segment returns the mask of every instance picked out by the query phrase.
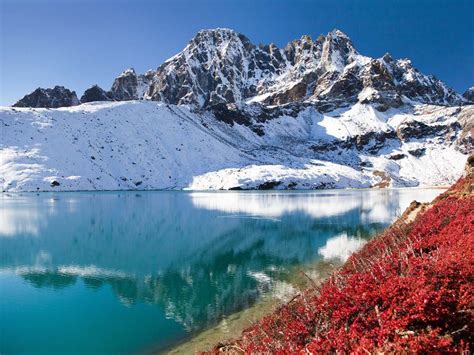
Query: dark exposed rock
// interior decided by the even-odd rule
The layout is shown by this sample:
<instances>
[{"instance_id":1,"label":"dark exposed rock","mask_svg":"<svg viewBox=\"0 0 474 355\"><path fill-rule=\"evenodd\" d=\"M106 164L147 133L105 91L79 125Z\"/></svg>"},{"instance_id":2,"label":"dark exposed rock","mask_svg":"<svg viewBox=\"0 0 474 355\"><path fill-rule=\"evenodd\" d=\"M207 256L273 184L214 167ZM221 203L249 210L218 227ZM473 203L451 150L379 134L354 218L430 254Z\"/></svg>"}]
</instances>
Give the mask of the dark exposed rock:
<instances>
[{"instance_id":1,"label":"dark exposed rock","mask_svg":"<svg viewBox=\"0 0 474 355\"><path fill-rule=\"evenodd\" d=\"M361 79L358 75L358 68L355 67L348 70L341 76L337 79L337 74L327 74L319 79L316 91L319 100L325 102L329 102L329 108L333 110L333 106L339 106L339 102L357 102L357 96L363 88L363 83ZM329 90L325 91L327 86L330 86ZM318 92L326 91L324 95ZM335 82L331 85L331 81L335 81ZM327 110L323 107L322 107L323 111ZM324 82L326 79L327 83Z\"/></svg>"},{"instance_id":2,"label":"dark exposed rock","mask_svg":"<svg viewBox=\"0 0 474 355\"><path fill-rule=\"evenodd\" d=\"M462 109L458 116L458 121L461 126L462 130L457 142L456 142L458 146L460 151L466 154L474 151L474 105L465 105Z\"/></svg>"},{"instance_id":3,"label":"dark exposed rock","mask_svg":"<svg viewBox=\"0 0 474 355\"><path fill-rule=\"evenodd\" d=\"M298 184L295 182L289 182L287 186L287 189L294 189L296 188Z\"/></svg>"},{"instance_id":4,"label":"dark exposed rock","mask_svg":"<svg viewBox=\"0 0 474 355\"><path fill-rule=\"evenodd\" d=\"M146 72L144 75L137 75L134 69L132 68L126 70L119 76L115 80L110 91L106 94L113 100L120 101L136 100L139 99L143 99L145 95L147 90L150 90L150 85L152 77L155 75L155 72L151 70Z\"/></svg>"},{"instance_id":5,"label":"dark exposed rock","mask_svg":"<svg viewBox=\"0 0 474 355\"><path fill-rule=\"evenodd\" d=\"M210 107L211 112L212 112L217 120L233 125L235 123L242 125L249 126L251 123L251 117L247 115L242 111L235 108L230 107L226 104L220 103L221 104L216 104Z\"/></svg>"},{"instance_id":6,"label":"dark exposed rock","mask_svg":"<svg viewBox=\"0 0 474 355\"><path fill-rule=\"evenodd\" d=\"M386 188L390 186L391 179L389 175L386 172L378 170L374 170L373 173L373 175L380 178L380 181L374 185L373 186L373 187L378 188Z\"/></svg>"},{"instance_id":7,"label":"dark exposed rock","mask_svg":"<svg viewBox=\"0 0 474 355\"><path fill-rule=\"evenodd\" d=\"M229 188L229 190L237 190L235 191L244 190L271 190L278 186L282 184L282 182L280 181L266 181L254 187L252 187L238 186Z\"/></svg>"},{"instance_id":8,"label":"dark exposed rock","mask_svg":"<svg viewBox=\"0 0 474 355\"><path fill-rule=\"evenodd\" d=\"M391 69L394 78L397 82L397 90L403 95L411 99L422 103L446 105L454 105L462 103L461 97L453 89L449 88L439 80L433 76L426 76L421 73L415 68L413 66L410 60L403 59L405 60L397 60L394 65L391 65Z\"/></svg>"},{"instance_id":9,"label":"dark exposed rock","mask_svg":"<svg viewBox=\"0 0 474 355\"><path fill-rule=\"evenodd\" d=\"M388 63L392 63L394 60L391 55L387 52L387 54L386 52L382 58L381 58L384 62Z\"/></svg>"},{"instance_id":10,"label":"dark exposed rock","mask_svg":"<svg viewBox=\"0 0 474 355\"><path fill-rule=\"evenodd\" d=\"M417 139L430 136L445 136L452 132L456 132L458 130L462 128L459 122L455 122L449 125L428 125L422 122L414 120L409 120L411 121L406 121L399 125L397 129L397 135L399 139L403 141L407 141L411 139Z\"/></svg>"},{"instance_id":11,"label":"dark exposed rock","mask_svg":"<svg viewBox=\"0 0 474 355\"><path fill-rule=\"evenodd\" d=\"M252 127L251 125L251 130L259 136L264 136L265 134L264 130L262 125L253 125Z\"/></svg>"},{"instance_id":12,"label":"dark exposed rock","mask_svg":"<svg viewBox=\"0 0 474 355\"><path fill-rule=\"evenodd\" d=\"M390 65L394 61L386 61L386 55L384 60L371 60L364 68L360 76L363 83L364 89L369 91L370 95L362 95L361 103L375 103L378 110L380 111L384 111L391 107L398 107L402 105L401 96L398 92L390 69Z\"/></svg>"},{"instance_id":13,"label":"dark exposed rock","mask_svg":"<svg viewBox=\"0 0 474 355\"><path fill-rule=\"evenodd\" d=\"M338 146L345 147L345 142L343 141L337 141L337 144L336 142L332 142L315 144L311 145L310 148L313 151L317 153L324 153L329 151L336 150Z\"/></svg>"},{"instance_id":14,"label":"dark exposed rock","mask_svg":"<svg viewBox=\"0 0 474 355\"><path fill-rule=\"evenodd\" d=\"M279 106L269 107L256 103L250 105L246 105L240 108L233 104L225 104L221 103L212 105L206 110L211 112L217 120L233 125L234 123L247 126L253 131L260 136L264 135L263 124L268 120L282 116L297 117L300 112L306 109L310 105L297 103Z\"/></svg>"},{"instance_id":15,"label":"dark exposed rock","mask_svg":"<svg viewBox=\"0 0 474 355\"><path fill-rule=\"evenodd\" d=\"M258 190L269 190L273 189L278 186L281 185L282 182L280 181L267 181L263 183L258 185L256 188Z\"/></svg>"},{"instance_id":16,"label":"dark exposed rock","mask_svg":"<svg viewBox=\"0 0 474 355\"><path fill-rule=\"evenodd\" d=\"M317 75L314 73L308 73L307 75L303 76L301 80L293 86L287 90L276 93L270 96L262 102L266 104L271 105L279 105L301 101L305 99L308 95L308 92L311 92L311 88L314 88Z\"/></svg>"},{"instance_id":17,"label":"dark exposed rock","mask_svg":"<svg viewBox=\"0 0 474 355\"><path fill-rule=\"evenodd\" d=\"M126 70L118 77L115 80L110 91L110 97L115 100L122 101L133 100L138 98L137 91L138 83L138 79L134 69L133 68Z\"/></svg>"},{"instance_id":18,"label":"dark exposed rock","mask_svg":"<svg viewBox=\"0 0 474 355\"><path fill-rule=\"evenodd\" d=\"M369 161L362 161L359 165L359 166L364 167L373 167L373 164Z\"/></svg>"},{"instance_id":19,"label":"dark exposed rock","mask_svg":"<svg viewBox=\"0 0 474 355\"><path fill-rule=\"evenodd\" d=\"M108 95L106 91L105 91L97 85L95 85L90 88L86 90L81 98L81 103L84 103L98 101L110 101L111 99Z\"/></svg>"},{"instance_id":20,"label":"dark exposed rock","mask_svg":"<svg viewBox=\"0 0 474 355\"><path fill-rule=\"evenodd\" d=\"M393 154L388 157L389 159L394 160L400 160L406 157L406 155L402 153L395 153L397 154Z\"/></svg>"},{"instance_id":21,"label":"dark exposed rock","mask_svg":"<svg viewBox=\"0 0 474 355\"><path fill-rule=\"evenodd\" d=\"M177 104L194 104L202 107L225 103L233 103L240 107L245 99L260 94L265 94L274 77L288 72L288 79L296 83L285 90L280 90L268 96L263 102L269 105L280 105L292 102L300 102L312 95L318 78L327 71L326 66L330 66L333 55L338 55L347 65L350 55L356 53L348 37L337 30L314 41L308 35L288 44L283 50L273 45L255 47L246 37L231 30L219 29L200 31L183 52L169 60L158 69L148 93L151 98ZM302 73L303 63L321 61L323 68ZM288 61L293 68L287 67ZM193 66L189 68L191 61ZM259 81L261 85L256 85Z\"/></svg>"},{"instance_id":22,"label":"dark exposed rock","mask_svg":"<svg viewBox=\"0 0 474 355\"><path fill-rule=\"evenodd\" d=\"M463 96L468 102L473 103L474 103L474 86L472 87L471 87L464 92Z\"/></svg>"},{"instance_id":23,"label":"dark exposed rock","mask_svg":"<svg viewBox=\"0 0 474 355\"><path fill-rule=\"evenodd\" d=\"M426 151L426 148L416 148L418 149L413 149L408 151L408 153L416 157L420 157L424 155Z\"/></svg>"},{"instance_id":24,"label":"dark exposed rock","mask_svg":"<svg viewBox=\"0 0 474 355\"><path fill-rule=\"evenodd\" d=\"M468 157L467 162L465 166L464 172L464 176L474 176L474 153L471 153Z\"/></svg>"},{"instance_id":25,"label":"dark exposed rock","mask_svg":"<svg viewBox=\"0 0 474 355\"><path fill-rule=\"evenodd\" d=\"M346 148L351 148L355 146L358 150L366 149L373 154L377 153L380 148L384 146L386 140L396 138L396 133L391 130L384 132L369 132L365 134L361 135L357 135L349 138L344 142L343 146Z\"/></svg>"},{"instance_id":26,"label":"dark exposed rock","mask_svg":"<svg viewBox=\"0 0 474 355\"><path fill-rule=\"evenodd\" d=\"M339 149L351 149L355 148L359 150L365 149L368 153L372 154L376 154L385 144L387 140L397 138L395 131L390 130L385 132L369 132L365 134L352 136L344 140L336 140L329 142L325 143L315 144L310 147L314 152L323 154L329 151L333 151Z\"/></svg>"},{"instance_id":27,"label":"dark exposed rock","mask_svg":"<svg viewBox=\"0 0 474 355\"><path fill-rule=\"evenodd\" d=\"M312 189L317 190L330 189L334 189L335 187L335 186L334 182L320 182L318 183L313 185L312 188Z\"/></svg>"},{"instance_id":28,"label":"dark exposed rock","mask_svg":"<svg viewBox=\"0 0 474 355\"><path fill-rule=\"evenodd\" d=\"M52 88L43 89L45 88L39 88L24 97L12 106L16 107L30 107L53 108L74 106L79 104L79 101L74 91L71 91L62 86L56 86Z\"/></svg>"}]
</instances>

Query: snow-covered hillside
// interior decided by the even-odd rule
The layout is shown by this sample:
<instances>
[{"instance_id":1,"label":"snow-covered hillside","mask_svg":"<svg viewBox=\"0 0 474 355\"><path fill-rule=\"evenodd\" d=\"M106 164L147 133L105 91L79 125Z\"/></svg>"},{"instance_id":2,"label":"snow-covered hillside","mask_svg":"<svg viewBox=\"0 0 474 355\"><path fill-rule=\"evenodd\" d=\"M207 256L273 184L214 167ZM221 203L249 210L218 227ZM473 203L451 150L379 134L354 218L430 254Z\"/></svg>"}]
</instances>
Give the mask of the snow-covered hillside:
<instances>
[{"instance_id":1,"label":"snow-covered hillside","mask_svg":"<svg viewBox=\"0 0 474 355\"><path fill-rule=\"evenodd\" d=\"M0 107L0 185L4 191L160 189L246 189L291 188L298 189L391 186L429 186L450 184L461 174L465 161L466 149L459 137L471 137L472 132L464 132L457 118L463 115L472 121L474 106L448 107L424 105L408 105L379 112L370 105L358 103L323 114L310 105L294 116L282 114L261 124L256 134L254 125L228 123L217 119L212 112L192 110L189 106L175 106L152 101L125 101L82 104L78 106L54 109Z\"/></svg>"},{"instance_id":2,"label":"snow-covered hillside","mask_svg":"<svg viewBox=\"0 0 474 355\"><path fill-rule=\"evenodd\" d=\"M337 29L315 39L305 35L280 49L273 44L256 46L244 35L229 29L200 30L183 50L153 70L138 75L133 69L126 70L116 78L108 92L94 84L78 101L75 92L59 86L52 89L39 88L16 103L14 108L0 108L0 184L5 191L144 189L315 189L324 188L449 185L462 173L466 155L474 149L474 109L471 92L460 95L441 81L417 70L408 59L394 59L388 53L380 58L369 58L359 53L348 36Z\"/></svg>"}]
</instances>

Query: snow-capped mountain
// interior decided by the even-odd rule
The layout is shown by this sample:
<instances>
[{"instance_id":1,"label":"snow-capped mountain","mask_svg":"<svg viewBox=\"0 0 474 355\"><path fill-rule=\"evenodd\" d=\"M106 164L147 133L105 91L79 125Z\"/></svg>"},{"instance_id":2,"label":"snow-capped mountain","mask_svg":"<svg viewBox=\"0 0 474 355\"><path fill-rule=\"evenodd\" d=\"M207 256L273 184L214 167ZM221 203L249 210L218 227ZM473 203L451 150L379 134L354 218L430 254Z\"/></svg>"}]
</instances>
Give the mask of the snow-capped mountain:
<instances>
[{"instance_id":1,"label":"snow-capped mountain","mask_svg":"<svg viewBox=\"0 0 474 355\"><path fill-rule=\"evenodd\" d=\"M229 29L201 30L183 50L155 69L140 75L130 68L116 78L109 92L93 85L81 98L81 103L64 98L70 93L56 91L48 94L55 103L64 102L60 109L28 108L0 108L2 139L0 143L0 183L5 191L188 188L196 189L285 188L311 188L438 185L449 184L461 174L466 154L473 150L473 124L474 110L468 94L461 96L437 79L420 73L407 59L396 60L387 54L376 60L358 53L348 36L337 29L313 41L308 35L279 48L272 44L255 46L243 35ZM20 100L16 107L58 107L42 100L34 100L33 93Z\"/></svg>"},{"instance_id":2,"label":"snow-capped mountain","mask_svg":"<svg viewBox=\"0 0 474 355\"><path fill-rule=\"evenodd\" d=\"M305 36L288 44L285 48L281 49L272 44L258 47L252 44L248 38L231 30L219 29L200 31L189 43L184 50L161 65L151 77L151 84L143 97L173 104L192 104L201 107L207 107L217 104L234 104L240 107L246 103L257 102L266 105L280 105L298 102L307 102L316 104L325 110L352 102L375 103L379 104L379 110L402 105L402 96L424 103L449 105L460 104L463 98L437 79L423 75L414 68L409 60L394 60L388 54L378 60L359 55L348 36L337 29L313 41L309 36Z\"/></svg>"},{"instance_id":3,"label":"snow-capped mountain","mask_svg":"<svg viewBox=\"0 0 474 355\"><path fill-rule=\"evenodd\" d=\"M401 106L403 97L422 103L444 105L459 105L467 100L433 76L427 76L419 72L408 59L395 60L387 53L382 58L374 59L359 54L348 36L339 30L334 30L325 36L321 35L315 41L308 36L303 36L280 49L273 44L256 46L245 36L230 29L201 30L181 52L169 59L155 70L150 70L143 74L138 74L131 68L126 70L116 78L110 90L93 97L102 100L117 101L147 99L178 105L186 104L201 108L209 108L222 104L233 104L240 108L247 104L258 103L268 106L281 105L292 103L311 103L324 111L357 102L377 104L378 110L383 111L391 107ZM29 102L30 107L48 107L33 102ZM70 102L63 106L72 106L79 102ZM86 94L82 102L90 102ZM101 89L94 85L89 91Z\"/></svg>"}]
</instances>

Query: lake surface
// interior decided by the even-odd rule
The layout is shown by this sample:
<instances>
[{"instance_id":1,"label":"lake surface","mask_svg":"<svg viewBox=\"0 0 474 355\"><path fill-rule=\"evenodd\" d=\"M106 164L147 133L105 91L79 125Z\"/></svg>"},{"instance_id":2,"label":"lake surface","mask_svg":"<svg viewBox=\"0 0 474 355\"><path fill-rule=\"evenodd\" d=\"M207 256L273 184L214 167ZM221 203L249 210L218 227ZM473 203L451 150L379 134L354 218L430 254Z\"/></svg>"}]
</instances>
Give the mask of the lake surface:
<instances>
[{"instance_id":1,"label":"lake surface","mask_svg":"<svg viewBox=\"0 0 474 355\"><path fill-rule=\"evenodd\" d=\"M429 201L443 191L438 189L402 189L398 190L342 190L306 192L132 192L0 194L0 353L135 353L163 349L186 339L196 332L216 324L224 316L250 306L277 287L284 290L292 287L286 280L290 269L321 260L343 261L369 238L392 222L414 200Z\"/></svg>"}]
</instances>

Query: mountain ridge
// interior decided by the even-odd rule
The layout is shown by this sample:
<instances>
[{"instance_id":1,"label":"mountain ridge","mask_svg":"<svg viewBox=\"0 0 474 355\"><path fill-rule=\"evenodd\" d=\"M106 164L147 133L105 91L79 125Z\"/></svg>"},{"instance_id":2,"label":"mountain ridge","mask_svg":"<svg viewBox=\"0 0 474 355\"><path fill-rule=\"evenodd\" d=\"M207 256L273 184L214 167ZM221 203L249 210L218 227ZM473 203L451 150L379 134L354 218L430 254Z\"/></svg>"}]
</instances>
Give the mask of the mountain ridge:
<instances>
[{"instance_id":1,"label":"mountain ridge","mask_svg":"<svg viewBox=\"0 0 474 355\"><path fill-rule=\"evenodd\" d=\"M255 46L245 35L226 28L200 30L188 43L182 51L168 59L154 70L150 70L143 74L137 74L132 67L118 75L107 94L95 96L101 100L119 101L145 99L180 105L186 104L201 108L211 109L216 105L235 105L240 109L247 104L256 103L269 106L308 102L316 105L322 110L330 110L350 102L376 103L379 110L401 106L404 98L427 104L458 105L468 102L470 96L463 97L433 76L427 76L419 72L408 59L394 59L388 54L376 59L360 55L348 36L337 28L314 40L306 34L281 48L273 44ZM22 100L12 106L25 107ZM90 102L87 97L81 102Z\"/></svg>"},{"instance_id":2,"label":"mountain ridge","mask_svg":"<svg viewBox=\"0 0 474 355\"><path fill-rule=\"evenodd\" d=\"M474 150L474 109L468 94L463 98L434 77L429 77L416 70L409 60L395 60L388 53L376 60L359 54L346 34L336 30L315 39L305 35L281 49L272 44L255 46L244 36L228 29L200 31L181 52L166 61L156 69L139 75L132 67L117 77L108 92L94 85L81 96L82 104L56 108L0 107L0 125L3 137L0 147L0 182L4 191L111 190L188 189L196 190L365 188L374 187L404 187L449 185L461 175L466 155ZM39 91L53 102L65 102L74 92L62 90ZM38 102L35 95L20 106Z\"/></svg>"}]
</instances>

